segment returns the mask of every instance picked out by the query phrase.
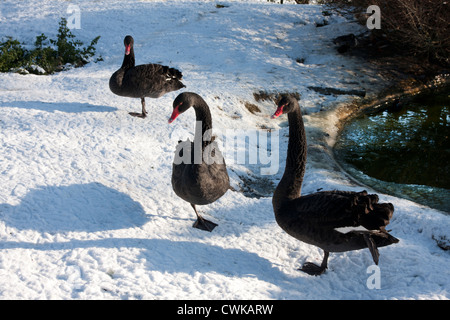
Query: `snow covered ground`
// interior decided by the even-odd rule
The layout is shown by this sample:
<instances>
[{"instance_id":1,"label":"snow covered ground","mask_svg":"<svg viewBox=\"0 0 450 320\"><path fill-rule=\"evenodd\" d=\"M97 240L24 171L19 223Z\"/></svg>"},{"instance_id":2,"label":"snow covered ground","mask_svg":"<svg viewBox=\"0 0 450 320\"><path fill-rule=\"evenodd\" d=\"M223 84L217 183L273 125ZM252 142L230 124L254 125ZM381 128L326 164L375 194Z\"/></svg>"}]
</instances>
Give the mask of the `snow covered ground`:
<instances>
[{"instance_id":1,"label":"snow covered ground","mask_svg":"<svg viewBox=\"0 0 450 320\"><path fill-rule=\"evenodd\" d=\"M274 219L270 194L283 172L287 138L286 117L270 120L276 106L268 101L255 101L253 92L299 92L311 149L331 142L336 132L334 112L338 106L357 97L322 95L307 87L327 87L364 90L371 95L382 81L374 70L357 60L337 55L331 39L362 28L337 15L323 16L321 6L268 3L264 1L76 1L21 1L5 0L0 2L0 36L11 36L30 45L41 32L54 38L61 17L69 17L68 4L76 4L80 9L81 28L71 31L85 43L100 35L97 51L104 61L48 76L0 74L0 299L450 299L450 253L438 247L437 241L448 245L450 237L450 217L430 208L387 195L380 195L381 200L393 202L396 211L389 227L400 243L382 249L377 275L371 268L372 260L368 250L330 255L328 272L319 277L309 276L296 270L305 260L321 262L322 250L293 239L279 228ZM130 117L127 112L140 112L140 100L115 96L108 88L109 77L121 65L123 57L123 36L133 34L137 63L163 63L182 70L186 89L200 94L212 109L214 130L219 133L232 132L267 134L267 128L280 134L279 146L271 145L280 166L274 175L262 175L258 163L233 161L238 153L253 147L240 141L234 150L227 150L227 162L233 189L212 205L200 207L200 212L220 225L211 233L192 228L194 214L190 206L175 195L170 182L173 154L177 140L192 137L194 130L194 111L188 112L169 125L173 99L181 92L173 92L157 100L147 99L149 117L145 119ZM362 190L340 174L326 156L311 152L302 194L324 189ZM258 106L260 112L250 112L245 106L246 102ZM378 276L379 286L373 287L374 276ZM328 24L317 28L326 19Z\"/></svg>"}]
</instances>

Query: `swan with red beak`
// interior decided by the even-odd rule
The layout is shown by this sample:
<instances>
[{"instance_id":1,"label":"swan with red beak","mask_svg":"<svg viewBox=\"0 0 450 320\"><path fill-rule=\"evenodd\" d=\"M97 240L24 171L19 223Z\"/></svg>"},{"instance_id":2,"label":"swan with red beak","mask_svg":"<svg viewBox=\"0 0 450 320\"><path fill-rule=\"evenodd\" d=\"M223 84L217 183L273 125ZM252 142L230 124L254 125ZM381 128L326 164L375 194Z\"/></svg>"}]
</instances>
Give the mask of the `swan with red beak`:
<instances>
[{"instance_id":1,"label":"swan with red beak","mask_svg":"<svg viewBox=\"0 0 450 320\"><path fill-rule=\"evenodd\" d=\"M323 262L319 265L307 261L299 270L311 275L320 275L326 271L330 252L343 252L368 248L376 265L379 260L379 247L391 245L399 241L384 228L389 224L394 212L394 206L390 203L381 203L377 194L368 194L365 190L360 192L332 190L301 195L301 189L306 168L307 154L307 145L306 134L299 104L295 97L287 95L278 102L277 109L271 118L276 118L283 114L287 115L289 126L289 138L286 159L285 171L273 194L272 201L276 222L289 235L301 241L321 248L324 252Z\"/></svg>"},{"instance_id":2,"label":"swan with red beak","mask_svg":"<svg viewBox=\"0 0 450 320\"><path fill-rule=\"evenodd\" d=\"M188 141L180 141L176 149L175 156L172 168L172 186L174 191L177 196L191 204L197 217L193 227L210 232L218 225L213 222L205 219L197 212L196 205L206 205L214 202L224 195L230 187L229 177L227 171L226 165L222 155L214 138L204 141L203 138L206 132L212 132L212 119L209 107L202 97L195 93L191 92L183 92L173 101L173 112L168 122L171 123L180 115L192 107L194 109L196 117L196 124L194 142ZM207 161L207 158L208 150L213 150L215 159L220 159L223 161L213 162ZM195 153L200 151L200 157Z\"/></svg>"},{"instance_id":3,"label":"swan with red beak","mask_svg":"<svg viewBox=\"0 0 450 320\"><path fill-rule=\"evenodd\" d=\"M109 84L110 89L114 94L125 97L140 98L141 102L142 112L130 112L129 114L136 117L144 118L148 115L145 105L145 97L158 98L169 92L176 91L186 86L181 82L182 78L182 73L177 69L158 64L146 64L135 66L134 44L134 40L132 36L128 35L124 39L125 52L123 62L120 69L113 73L110 79Z\"/></svg>"}]
</instances>

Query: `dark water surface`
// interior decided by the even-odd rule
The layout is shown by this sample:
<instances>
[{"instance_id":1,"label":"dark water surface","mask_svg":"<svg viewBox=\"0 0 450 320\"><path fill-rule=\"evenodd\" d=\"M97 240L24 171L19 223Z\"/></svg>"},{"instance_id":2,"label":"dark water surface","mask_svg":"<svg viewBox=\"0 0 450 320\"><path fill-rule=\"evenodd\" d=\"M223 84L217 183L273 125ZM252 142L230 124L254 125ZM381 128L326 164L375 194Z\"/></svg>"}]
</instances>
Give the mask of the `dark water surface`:
<instances>
[{"instance_id":1,"label":"dark water surface","mask_svg":"<svg viewBox=\"0 0 450 320\"><path fill-rule=\"evenodd\" d=\"M401 109L396 111L388 110L373 114L365 114L351 120L342 131L334 149L336 158L346 171L357 179L379 191L409 199L450 213L450 93L444 93L436 95L421 97L413 101L401 105Z\"/></svg>"}]
</instances>

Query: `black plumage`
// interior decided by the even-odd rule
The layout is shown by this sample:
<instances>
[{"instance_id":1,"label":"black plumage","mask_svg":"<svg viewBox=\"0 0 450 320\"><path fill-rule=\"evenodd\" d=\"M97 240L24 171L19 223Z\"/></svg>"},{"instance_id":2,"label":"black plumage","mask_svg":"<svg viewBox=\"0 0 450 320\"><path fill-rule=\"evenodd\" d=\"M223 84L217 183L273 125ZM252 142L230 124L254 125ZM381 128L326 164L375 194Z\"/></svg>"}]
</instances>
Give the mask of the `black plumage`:
<instances>
[{"instance_id":1,"label":"black plumage","mask_svg":"<svg viewBox=\"0 0 450 320\"><path fill-rule=\"evenodd\" d=\"M184 92L177 96L173 103L173 112L169 122L170 123L174 121L178 115L193 107L196 115L196 126L194 142L188 140L181 142L177 145L172 171L172 187L177 196L190 203L197 215L197 219L193 226L200 229L208 231L211 231L218 225L205 219L197 212L196 205L204 205L212 203L224 195L230 187L229 178L225 162L216 142L211 134L212 128L212 120L210 111L206 102L197 94L189 92Z\"/></svg>"},{"instance_id":2,"label":"black plumage","mask_svg":"<svg viewBox=\"0 0 450 320\"><path fill-rule=\"evenodd\" d=\"M324 250L324 258L320 266L308 262L304 264L300 270L312 275L318 275L326 271L329 252L341 252L369 248L375 263L378 264L379 253L377 248L395 243L399 241L385 230L386 225L390 223L395 207L390 203L379 203L378 196L369 194L365 191L360 192L340 191L323 191L312 194L300 196L307 156L307 150L306 135L300 108L297 100L291 96L285 96L280 100L276 113L271 117L275 118L283 114L288 114L289 130L289 139L285 172L273 195L273 205L276 221L283 230L293 237L308 244L314 245ZM367 230L351 231L344 233L335 229L345 227L356 227L361 226Z\"/></svg>"},{"instance_id":3,"label":"black plumage","mask_svg":"<svg viewBox=\"0 0 450 320\"><path fill-rule=\"evenodd\" d=\"M142 113L130 113L131 115L145 118L147 113L145 106L145 97L158 98L169 92L178 90L186 86L181 82L182 78L182 73L177 69L158 64L147 64L135 66L134 46L134 39L129 35L124 38L125 54L121 68L115 72L111 77L109 83L110 90L115 94L120 96L136 98L141 98Z\"/></svg>"}]
</instances>

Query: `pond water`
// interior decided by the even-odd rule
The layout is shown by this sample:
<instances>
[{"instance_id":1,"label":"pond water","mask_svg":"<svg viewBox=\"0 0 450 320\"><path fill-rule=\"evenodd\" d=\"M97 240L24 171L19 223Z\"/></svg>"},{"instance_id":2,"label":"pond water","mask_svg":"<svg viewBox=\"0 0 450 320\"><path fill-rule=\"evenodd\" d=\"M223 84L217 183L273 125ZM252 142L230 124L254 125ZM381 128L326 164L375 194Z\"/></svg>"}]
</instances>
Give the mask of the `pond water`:
<instances>
[{"instance_id":1,"label":"pond water","mask_svg":"<svg viewBox=\"0 0 450 320\"><path fill-rule=\"evenodd\" d=\"M450 213L450 96L448 92L439 94L417 98L413 102L404 103L398 111L386 110L378 113L361 115L351 120L342 131L335 146L334 151L336 159L347 172L358 180L378 191L409 199L422 204Z\"/></svg>"}]
</instances>

